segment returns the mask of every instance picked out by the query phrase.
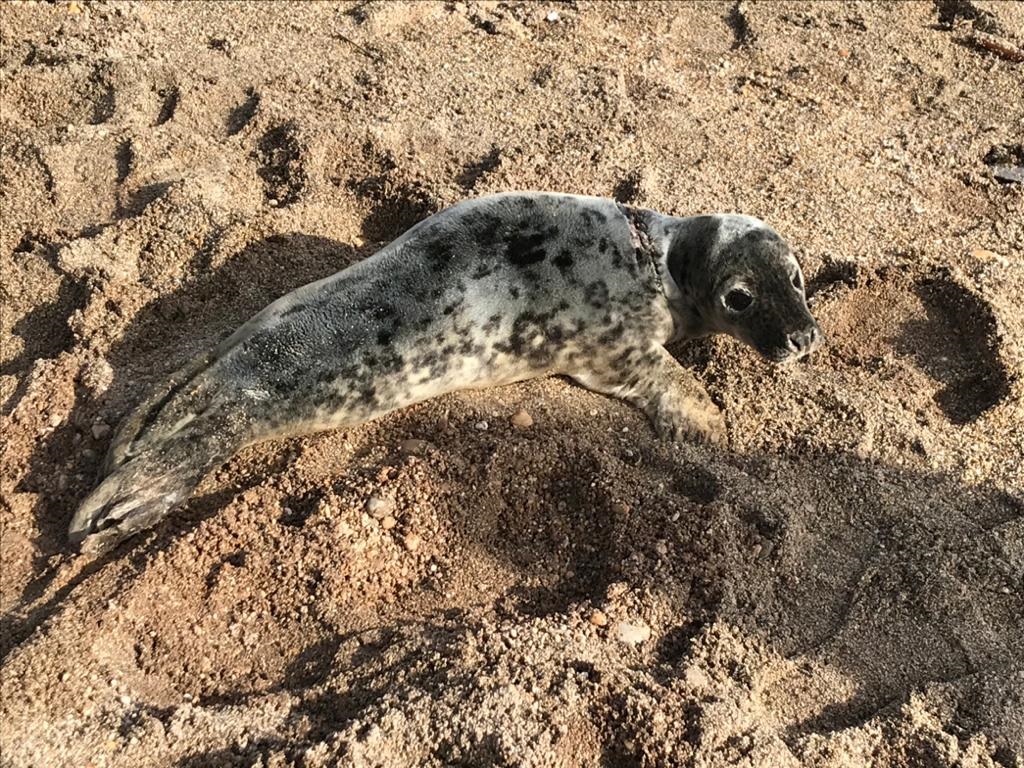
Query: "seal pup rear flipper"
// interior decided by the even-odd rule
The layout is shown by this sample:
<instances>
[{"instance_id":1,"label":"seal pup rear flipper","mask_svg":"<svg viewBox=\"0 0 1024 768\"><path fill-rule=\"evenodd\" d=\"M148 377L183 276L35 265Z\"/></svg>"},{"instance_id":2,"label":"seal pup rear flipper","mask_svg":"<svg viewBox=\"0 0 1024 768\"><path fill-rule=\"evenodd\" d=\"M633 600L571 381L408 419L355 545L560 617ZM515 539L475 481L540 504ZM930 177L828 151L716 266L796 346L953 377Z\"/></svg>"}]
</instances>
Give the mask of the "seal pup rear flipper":
<instances>
[{"instance_id":1,"label":"seal pup rear flipper","mask_svg":"<svg viewBox=\"0 0 1024 768\"><path fill-rule=\"evenodd\" d=\"M99 554L111 548L128 536L155 525L174 508L187 499L206 474L222 464L239 449L244 441L234 436L230 430L213 428L200 418L184 429L147 447L141 452L118 465L83 502L74 516L69 527L69 540L85 554Z\"/></svg>"}]
</instances>

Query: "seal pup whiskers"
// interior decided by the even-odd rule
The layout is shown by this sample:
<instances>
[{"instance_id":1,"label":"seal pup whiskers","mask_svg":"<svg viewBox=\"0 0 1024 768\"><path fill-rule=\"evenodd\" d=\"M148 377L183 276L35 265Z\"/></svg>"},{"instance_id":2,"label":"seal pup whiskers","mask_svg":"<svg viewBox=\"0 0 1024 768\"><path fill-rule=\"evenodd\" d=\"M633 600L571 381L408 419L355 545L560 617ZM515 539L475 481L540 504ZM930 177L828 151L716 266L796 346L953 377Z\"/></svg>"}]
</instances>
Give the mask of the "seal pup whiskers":
<instances>
[{"instance_id":1,"label":"seal pup whiskers","mask_svg":"<svg viewBox=\"0 0 1024 768\"><path fill-rule=\"evenodd\" d=\"M266 439L356 425L402 407L450 391L499 385L552 374L565 374L589 389L624 399L646 412L660 436L721 442L725 435L724 418L695 377L670 357L664 343L724 331L744 341L777 363L802 357L819 345L820 332L806 305L802 272L785 240L758 219L736 215L673 217L599 198L547 193L505 193L462 202L422 221L374 255L334 275L302 287L270 304L207 354L184 369L120 425L105 462L105 478L78 509L68 534L85 551L99 551L155 523L188 497L202 478L245 445Z\"/></svg>"}]
</instances>

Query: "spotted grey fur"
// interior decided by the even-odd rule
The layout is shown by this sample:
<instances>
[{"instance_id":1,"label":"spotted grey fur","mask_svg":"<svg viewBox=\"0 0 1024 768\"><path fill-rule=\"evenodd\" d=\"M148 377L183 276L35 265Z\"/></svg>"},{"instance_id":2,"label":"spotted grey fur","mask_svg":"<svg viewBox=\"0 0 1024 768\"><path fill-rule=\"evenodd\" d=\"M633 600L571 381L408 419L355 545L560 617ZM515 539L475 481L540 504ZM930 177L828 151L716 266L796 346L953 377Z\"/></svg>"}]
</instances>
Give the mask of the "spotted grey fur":
<instances>
[{"instance_id":1,"label":"spotted grey fur","mask_svg":"<svg viewBox=\"0 0 1024 768\"><path fill-rule=\"evenodd\" d=\"M298 289L267 306L222 343L178 375L122 424L107 456L106 477L82 505L70 526L70 537L85 551L98 551L158 521L189 496L202 477L245 445L270 438L356 425L399 408L446 392L504 384L551 374L563 374L596 391L622 398L645 410L662 437L720 441L725 435L723 416L694 377L677 364L662 345L671 340L727 331L776 361L803 356L817 345L820 335L806 305L800 270L786 243L760 220L732 214L677 218L599 198L543 193L508 193L463 202L422 221L373 256L341 272Z\"/></svg>"}]
</instances>

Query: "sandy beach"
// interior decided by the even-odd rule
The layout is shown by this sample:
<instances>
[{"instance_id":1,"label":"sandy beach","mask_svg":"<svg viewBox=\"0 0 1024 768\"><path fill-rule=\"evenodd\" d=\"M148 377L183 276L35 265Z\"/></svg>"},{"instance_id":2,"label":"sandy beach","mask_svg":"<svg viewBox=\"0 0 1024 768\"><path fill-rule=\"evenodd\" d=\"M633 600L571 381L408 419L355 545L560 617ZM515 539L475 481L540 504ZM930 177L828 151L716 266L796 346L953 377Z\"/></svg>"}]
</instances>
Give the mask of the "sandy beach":
<instances>
[{"instance_id":1,"label":"sandy beach","mask_svg":"<svg viewBox=\"0 0 1024 768\"><path fill-rule=\"evenodd\" d=\"M1024 3L951 0L900 3L742 2L101 3L83 1L0 5L0 265L3 311L0 327L0 611L3 625L0 766L20 767L395 766L938 766L1024 766L1024 191L1024 63ZM206 478L190 502L157 527L97 559L77 556L66 543L67 522L91 488L117 423L157 385L278 296L365 258L423 218L467 197L523 188L605 196L668 213L740 212L763 218L794 245L827 344L804 362L780 368L722 336L670 348L724 409L730 439L724 448L660 442L641 412L557 378L441 397L356 428L250 446Z\"/></svg>"}]
</instances>

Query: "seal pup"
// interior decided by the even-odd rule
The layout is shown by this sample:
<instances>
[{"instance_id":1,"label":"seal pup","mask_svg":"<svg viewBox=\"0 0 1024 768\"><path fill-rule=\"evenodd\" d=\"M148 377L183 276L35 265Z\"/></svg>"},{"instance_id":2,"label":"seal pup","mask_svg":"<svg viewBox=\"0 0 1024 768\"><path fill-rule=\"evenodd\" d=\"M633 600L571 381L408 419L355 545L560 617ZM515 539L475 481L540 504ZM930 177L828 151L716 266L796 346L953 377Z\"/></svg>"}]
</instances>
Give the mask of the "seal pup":
<instances>
[{"instance_id":1,"label":"seal pup","mask_svg":"<svg viewBox=\"0 0 1024 768\"><path fill-rule=\"evenodd\" d=\"M83 551L97 552L155 523L188 497L202 478L245 445L271 438L355 425L442 393L499 385L552 374L564 374L591 390L624 399L643 410L664 439L721 442L725 436L724 418L699 382L664 349L666 342L724 332L743 340L773 362L802 358L820 344L820 332L806 305L802 272L787 243L763 222L743 215L669 216L599 198L548 193L505 193L461 202L420 222L374 255L334 275L301 287L269 305L209 352L177 374L121 424L104 463L105 478L77 510L68 535Z\"/></svg>"}]
</instances>

